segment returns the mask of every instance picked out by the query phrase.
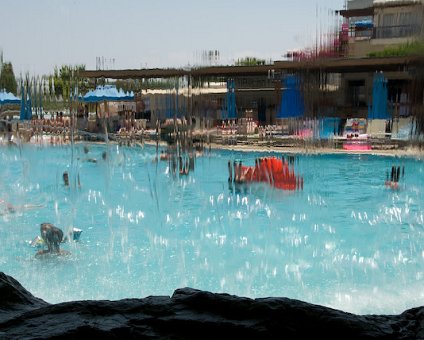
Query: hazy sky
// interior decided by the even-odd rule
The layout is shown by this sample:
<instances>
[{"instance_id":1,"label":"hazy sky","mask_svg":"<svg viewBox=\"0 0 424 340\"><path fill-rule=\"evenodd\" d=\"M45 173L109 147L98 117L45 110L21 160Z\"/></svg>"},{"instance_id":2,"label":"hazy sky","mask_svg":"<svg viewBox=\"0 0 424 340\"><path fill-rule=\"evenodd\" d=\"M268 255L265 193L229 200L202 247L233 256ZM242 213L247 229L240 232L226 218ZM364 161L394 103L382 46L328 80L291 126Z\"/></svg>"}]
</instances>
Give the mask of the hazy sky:
<instances>
[{"instance_id":1,"label":"hazy sky","mask_svg":"<svg viewBox=\"0 0 424 340\"><path fill-rule=\"evenodd\" d=\"M240 57L251 56L279 61L287 50L313 46L317 32L324 32L337 23L332 11L343 8L345 0L262 0L258 1L244 0L123 0L0 0L0 48L3 52L5 61L12 61L16 75L27 72L33 75L52 73L55 65L70 64L85 64L87 69L96 69L96 56L105 58L105 68L126 68L181 67L200 63L202 50L219 50L221 64L228 64Z\"/></svg>"}]
</instances>

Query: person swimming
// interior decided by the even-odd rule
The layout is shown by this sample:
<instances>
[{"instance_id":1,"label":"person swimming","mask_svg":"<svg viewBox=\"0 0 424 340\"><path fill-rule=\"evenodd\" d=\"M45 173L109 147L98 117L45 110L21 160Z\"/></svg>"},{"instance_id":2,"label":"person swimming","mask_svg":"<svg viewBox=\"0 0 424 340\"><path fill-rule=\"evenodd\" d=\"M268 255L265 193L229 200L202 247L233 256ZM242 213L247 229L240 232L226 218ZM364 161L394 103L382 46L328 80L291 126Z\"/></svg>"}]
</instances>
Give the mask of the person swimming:
<instances>
[{"instance_id":1,"label":"person swimming","mask_svg":"<svg viewBox=\"0 0 424 340\"><path fill-rule=\"evenodd\" d=\"M235 175L235 173L233 178L233 168L230 160L228 160L228 168L229 174L228 181L228 185L230 193L232 193L234 188L233 185L233 183Z\"/></svg>"},{"instance_id":2,"label":"person swimming","mask_svg":"<svg viewBox=\"0 0 424 340\"><path fill-rule=\"evenodd\" d=\"M69 175L67 171L64 171L63 176L62 175L64 184L65 187L69 187ZM80 188L81 186L79 172L77 176L78 187Z\"/></svg>"},{"instance_id":3,"label":"person swimming","mask_svg":"<svg viewBox=\"0 0 424 340\"><path fill-rule=\"evenodd\" d=\"M63 174L62 178L63 176L63 180L64 184L66 187L69 187L69 175L67 171L66 170Z\"/></svg>"},{"instance_id":4,"label":"person swimming","mask_svg":"<svg viewBox=\"0 0 424 340\"><path fill-rule=\"evenodd\" d=\"M15 213L17 211L16 207L12 204L2 199L0 199L0 205L4 206L4 213L0 214L3 215L7 213Z\"/></svg>"},{"instance_id":5,"label":"person swimming","mask_svg":"<svg viewBox=\"0 0 424 340\"><path fill-rule=\"evenodd\" d=\"M39 250L36 254L36 256L40 256L48 254L61 255L66 255L71 254L67 251L60 249L60 244L64 239L64 235L63 231L59 228L50 223L41 223L40 227L40 231L41 237L47 247L47 251L46 249Z\"/></svg>"},{"instance_id":6,"label":"person swimming","mask_svg":"<svg viewBox=\"0 0 424 340\"><path fill-rule=\"evenodd\" d=\"M237 161L235 161L233 162L234 178L234 182L237 183L239 182L239 174Z\"/></svg>"},{"instance_id":7,"label":"person swimming","mask_svg":"<svg viewBox=\"0 0 424 340\"><path fill-rule=\"evenodd\" d=\"M237 167L238 173L238 183L244 183L246 179L245 178L245 173L244 175L243 170L242 161L239 161L238 168Z\"/></svg>"},{"instance_id":8,"label":"person swimming","mask_svg":"<svg viewBox=\"0 0 424 340\"><path fill-rule=\"evenodd\" d=\"M195 164L194 161L194 157L192 152L190 152L189 155L189 169L190 171L194 171Z\"/></svg>"},{"instance_id":9,"label":"person swimming","mask_svg":"<svg viewBox=\"0 0 424 340\"><path fill-rule=\"evenodd\" d=\"M78 157L77 159L80 160L92 163L96 163L98 162L96 158L88 157L82 159ZM88 155L89 151L89 147L85 145L84 144L83 151L85 155Z\"/></svg>"},{"instance_id":10,"label":"person swimming","mask_svg":"<svg viewBox=\"0 0 424 340\"><path fill-rule=\"evenodd\" d=\"M25 210L34 209L44 207L44 205L40 204L31 204L15 205L3 199L0 199L0 216L22 212Z\"/></svg>"},{"instance_id":11,"label":"person swimming","mask_svg":"<svg viewBox=\"0 0 424 340\"><path fill-rule=\"evenodd\" d=\"M392 165L391 169L390 178L389 180L389 172L386 173L386 178L385 185L393 189L397 189L399 188L399 184L398 183L400 179L401 174L401 170L400 166L396 167L395 165ZM402 170L402 178L404 175L404 167Z\"/></svg>"},{"instance_id":12,"label":"person swimming","mask_svg":"<svg viewBox=\"0 0 424 340\"><path fill-rule=\"evenodd\" d=\"M233 178L232 169L231 162L229 159L228 164L228 169L229 173L228 182L231 183L233 182Z\"/></svg>"}]
</instances>

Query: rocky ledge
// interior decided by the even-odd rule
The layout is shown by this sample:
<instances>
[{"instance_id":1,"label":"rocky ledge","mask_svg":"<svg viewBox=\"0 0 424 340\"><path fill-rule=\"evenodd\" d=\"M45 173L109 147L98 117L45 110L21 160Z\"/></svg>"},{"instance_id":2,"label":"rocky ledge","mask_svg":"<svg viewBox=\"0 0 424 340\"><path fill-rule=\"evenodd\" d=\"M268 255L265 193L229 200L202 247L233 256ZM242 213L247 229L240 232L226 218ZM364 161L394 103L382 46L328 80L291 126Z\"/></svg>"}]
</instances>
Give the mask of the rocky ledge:
<instances>
[{"instance_id":1,"label":"rocky ledge","mask_svg":"<svg viewBox=\"0 0 424 340\"><path fill-rule=\"evenodd\" d=\"M325 307L287 298L266 298L252 299L222 294L216 294L189 288L177 289L172 296L154 296L141 299L126 299L115 301L78 301L55 304L50 304L34 296L12 277L0 272L0 339L43 339L56 338L73 339L89 337L103 339L142 338L203 339L207 338L220 339L270 338L327 339L424 339L424 307L410 309L399 315L356 315Z\"/></svg>"}]
</instances>

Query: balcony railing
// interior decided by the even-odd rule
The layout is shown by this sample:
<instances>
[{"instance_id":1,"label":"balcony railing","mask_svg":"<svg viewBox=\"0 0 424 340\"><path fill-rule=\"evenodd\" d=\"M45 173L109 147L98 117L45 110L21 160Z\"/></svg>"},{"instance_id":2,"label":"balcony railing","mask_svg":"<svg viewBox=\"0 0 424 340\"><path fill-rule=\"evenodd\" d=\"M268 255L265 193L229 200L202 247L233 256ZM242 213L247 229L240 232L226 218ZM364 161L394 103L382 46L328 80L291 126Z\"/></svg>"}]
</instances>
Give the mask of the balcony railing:
<instances>
[{"instance_id":1,"label":"balcony railing","mask_svg":"<svg viewBox=\"0 0 424 340\"><path fill-rule=\"evenodd\" d=\"M356 38L366 38L371 39L373 36L373 29L371 28L369 29L363 29L357 30L359 29L354 30L351 35Z\"/></svg>"},{"instance_id":2,"label":"balcony railing","mask_svg":"<svg viewBox=\"0 0 424 340\"><path fill-rule=\"evenodd\" d=\"M373 32L373 39L382 39L399 38L415 36L420 34L421 30L419 25L402 25L398 26L392 26L374 27Z\"/></svg>"}]
</instances>

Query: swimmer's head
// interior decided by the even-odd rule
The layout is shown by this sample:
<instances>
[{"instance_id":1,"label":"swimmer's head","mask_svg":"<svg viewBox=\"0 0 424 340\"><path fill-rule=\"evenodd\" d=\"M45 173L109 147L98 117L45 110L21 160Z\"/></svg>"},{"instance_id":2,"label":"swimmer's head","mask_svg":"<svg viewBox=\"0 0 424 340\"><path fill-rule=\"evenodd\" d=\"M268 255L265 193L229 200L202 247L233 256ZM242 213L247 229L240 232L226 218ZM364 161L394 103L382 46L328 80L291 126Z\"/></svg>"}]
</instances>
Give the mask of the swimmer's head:
<instances>
[{"instance_id":1,"label":"swimmer's head","mask_svg":"<svg viewBox=\"0 0 424 340\"><path fill-rule=\"evenodd\" d=\"M102 159L105 160L107 159L107 154L105 150L102 154Z\"/></svg>"},{"instance_id":2,"label":"swimmer's head","mask_svg":"<svg viewBox=\"0 0 424 340\"><path fill-rule=\"evenodd\" d=\"M63 178L64 184L65 186L69 186L69 176L67 171L66 170L63 174Z\"/></svg>"}]
</instances>

